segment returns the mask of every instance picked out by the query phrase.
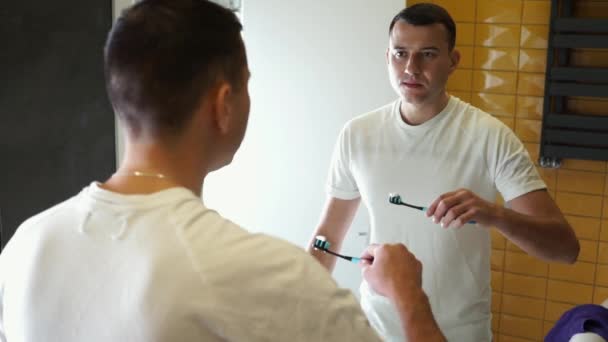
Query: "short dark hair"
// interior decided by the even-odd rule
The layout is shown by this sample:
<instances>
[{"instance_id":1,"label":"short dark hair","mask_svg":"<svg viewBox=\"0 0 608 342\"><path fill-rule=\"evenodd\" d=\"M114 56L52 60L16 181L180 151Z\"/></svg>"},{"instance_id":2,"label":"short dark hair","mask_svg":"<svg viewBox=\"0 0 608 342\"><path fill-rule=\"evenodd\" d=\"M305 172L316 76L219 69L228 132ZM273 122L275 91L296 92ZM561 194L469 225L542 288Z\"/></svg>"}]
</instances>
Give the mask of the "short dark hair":
<instances>
[{"instance_id":1,"label":"short dark hair","mask_svg":"<svg viewBox=\"0 0 608 342\"><path fill-rule=\"evenodd\" d=\"M448 35L448 44L450 52L454 48L456 37L456 26L454 21L448 12L442 7L438 5L430 3L418 3L404 9L397 14L390 23L389 34L392 32L393 28L397 21L402 20L411 25L418 26L422 26L431 25L437 23L441 24L446 28Z\"/></svg>"},{"instance_id":2,"label":"short dark hair","mask_svg":"<svg viewBox=\"0 0 608 342\"><path fill-rule=\"evenodd\" d=\"M223 7L206 0L143 0L124 11L109 33L104 52L106 84L109 97L116 112L132 133L139 135L143 129L154 135L175 135L179 133L200 104L202 96L221 80L225 80L238 89L244 82L246 62L245 48L240 34L242 26L234 13Z\"/></svg>"}]
</instances>

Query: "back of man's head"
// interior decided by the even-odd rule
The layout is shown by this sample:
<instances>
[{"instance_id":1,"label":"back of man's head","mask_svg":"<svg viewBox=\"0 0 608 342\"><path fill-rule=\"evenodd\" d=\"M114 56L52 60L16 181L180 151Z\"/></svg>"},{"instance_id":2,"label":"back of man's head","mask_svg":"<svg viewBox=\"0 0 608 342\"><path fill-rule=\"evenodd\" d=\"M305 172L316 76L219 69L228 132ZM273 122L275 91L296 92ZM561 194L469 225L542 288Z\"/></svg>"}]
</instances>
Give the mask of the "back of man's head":
<instances>
[{"instance_id":1,"label":"back of man's head","mask_svg":"<svg viewBox=\"0 0 608 342\"><path fill-rule=\"evenodd\" d=\"M244 84L244 72L247 62L244 48L240 33L242 26L233 12L207 0L143 0L124 11L111 30L105 46L105 69L107 90L115 111L126 126L130 135L136 138L141 135L160 136L177 136L188 122L207 92L222 79L237 89Z\"/></svg>"},{"instance_id":2,"label":"back of man's head","mask_svg":"<svg viewBox=\"0 0 608 342\"><path fill-rule=\"evenodd\" d=\"M391 33L397 21L402 20L411 25L418 26L424 26L436 24L440 24L444 26L447 32L448 46L450 51L454 48L456 37L456 25L449 13L442 7L438 5L430 3L419 3L405 8L396 15L391 22L389 28L389 34Z\"/></svg>"}]
</instances>

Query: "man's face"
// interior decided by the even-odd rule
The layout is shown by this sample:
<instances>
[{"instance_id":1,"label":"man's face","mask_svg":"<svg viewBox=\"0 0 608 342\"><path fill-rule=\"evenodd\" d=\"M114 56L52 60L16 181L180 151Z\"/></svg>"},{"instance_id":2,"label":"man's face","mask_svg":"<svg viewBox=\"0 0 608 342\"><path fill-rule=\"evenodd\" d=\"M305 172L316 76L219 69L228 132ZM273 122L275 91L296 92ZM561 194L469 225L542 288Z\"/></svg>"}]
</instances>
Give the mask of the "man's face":
<instances>
[{"instance_id":1,"label":"man's face","mask_svg":"<svg viewBox=\"0 0 608 342\"><path fill-rule=\"evenodd\" d=\"M458 62L458 52L449 50L447 29L439 23L422 26L414 26L400 19L395 24L391 33L387 59L390 82L393 88L403 101L417 106L436 101L443 95L449 75L455 70Z\"/></svg>"}]
</instances>

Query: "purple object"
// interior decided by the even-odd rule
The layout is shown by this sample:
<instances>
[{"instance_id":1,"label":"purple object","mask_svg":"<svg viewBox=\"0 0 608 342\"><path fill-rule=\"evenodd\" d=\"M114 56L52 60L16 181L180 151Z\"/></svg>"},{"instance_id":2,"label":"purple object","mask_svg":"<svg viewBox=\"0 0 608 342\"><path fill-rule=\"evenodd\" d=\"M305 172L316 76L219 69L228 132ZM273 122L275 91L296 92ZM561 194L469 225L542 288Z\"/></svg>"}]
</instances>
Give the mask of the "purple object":
<instances>
[{"instance_id":1,"label":"purple object","mask_svg":"<svg viewBox=\"0 0 608 342\"><path fill-rule=\"evenodd\" d=\"M568 342L572 336L579 333L590 332L598 335L608 341L608 309L600 305L586 304L574 307L563 314L553 328L549 332L545 338L544 342Z\"/></svg>"}]
</instances>

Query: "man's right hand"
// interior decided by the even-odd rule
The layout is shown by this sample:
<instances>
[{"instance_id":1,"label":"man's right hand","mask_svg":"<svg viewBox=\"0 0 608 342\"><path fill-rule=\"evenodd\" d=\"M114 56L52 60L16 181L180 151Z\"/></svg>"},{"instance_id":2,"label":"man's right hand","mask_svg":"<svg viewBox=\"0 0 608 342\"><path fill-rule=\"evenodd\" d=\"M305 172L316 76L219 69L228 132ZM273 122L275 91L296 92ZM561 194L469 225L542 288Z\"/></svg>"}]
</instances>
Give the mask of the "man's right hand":
<instances>
[{"instance_id":1,"label":"man's right hand","mask_svg":"<svg viewBox=\"0 0 608 342\"><path fill-rule=\"evenodd\" d=\"M404 333L408 341L433 341L442 342L446 341L433 316L428 299L422 288L422 263L402 244L384 244L382 245L370 245L361 257L361 262L363 277L375 292L388 298L392 301L400 316Z\"/></svg>"},{"instance_id":2,"label":"man's right hand","mask_svg":"<svg viewBox=\"0 0 608 342\"><path fill-rule=\"evenodd\" d=\"M367 281L374 291L381 295L389 298L395 300L397 296L403 296L409 294L419 294L422 289L422 265L410 251L402 244L371 244L361 256L362 262L361 262L363 278Z\"/></svg>"}]
</instances>

